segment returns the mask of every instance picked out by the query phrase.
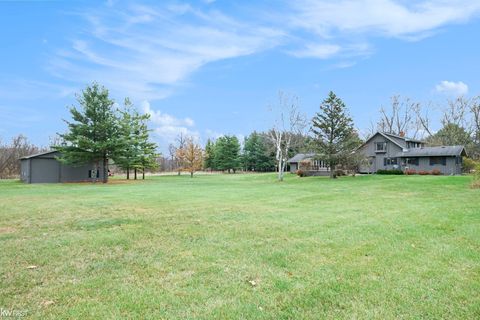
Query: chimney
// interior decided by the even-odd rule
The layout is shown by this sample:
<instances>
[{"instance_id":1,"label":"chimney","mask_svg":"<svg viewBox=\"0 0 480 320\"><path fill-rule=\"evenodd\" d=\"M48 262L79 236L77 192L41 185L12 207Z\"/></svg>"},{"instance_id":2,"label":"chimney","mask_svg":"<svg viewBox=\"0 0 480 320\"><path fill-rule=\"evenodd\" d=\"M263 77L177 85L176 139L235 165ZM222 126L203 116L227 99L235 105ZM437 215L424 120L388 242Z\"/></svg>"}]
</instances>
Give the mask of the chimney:
<instances>
[{"instance_id":1,"label":"chimney","mask_svg":"<svg viewBox=\"0 0 480 320\"><path fill-rule=\"evenodd\" d=\"M405 136L405 132L404 131L400 131L399 134L400 137L404 137Z\"/></svg>"}]
</instances>

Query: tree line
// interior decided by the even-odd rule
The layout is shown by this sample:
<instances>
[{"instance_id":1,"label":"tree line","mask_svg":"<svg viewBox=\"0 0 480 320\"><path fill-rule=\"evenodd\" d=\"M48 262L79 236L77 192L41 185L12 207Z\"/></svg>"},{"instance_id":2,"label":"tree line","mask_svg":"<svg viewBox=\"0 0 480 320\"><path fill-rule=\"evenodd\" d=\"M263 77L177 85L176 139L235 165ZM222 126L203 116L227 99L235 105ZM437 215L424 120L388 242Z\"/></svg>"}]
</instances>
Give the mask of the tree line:
<instances>
[{"instance_id":1,"label":"tree line","mask_svg":"<svg viewBox=\"0 0 480 320\"><path fill-rule=\"evenodd\" d=\"M121 107L116 107L106 88L94 83L81 92L77 99L78 105L70 108L72 120L66 122L69 130L59 136L53 148L62 154L60 161L73 165L95 163L97 168L103 167L103 181L107 180L108 161L111 160L130 177L131 172L137 179L137 171L141 171L144 179L145 171L162 165L164 170L189 172L191 176L198 170L219 171L234 173L238 170L257 172L277 171L279 180L283 179L288 159L299 152L312 152L320 155L330 168L340 166L353 169L365 161L353 152L362 142L359 132L355 127L347 106L333 91L320 104L317 114L309 120L301 111L298 97L280 92L277 104L270 106L275 119L271 129L264 132L253 132L241 141L234 135L224 135L214 140L210 138L203 148L195 138L181 135L169 147L169 156L162 156L157 153L157 145L150 140L148 127L149 115L139 113L127 97ZM461 97L447 101L445 106L425 105L400 96L392 96L390 106L380 108L377 121L372 123L364 139L375 132L380 131L423 139L430 145L464 145L470 157L474 159L480 158L480 97L469 98ZM19 157L45 150L29 144L24 136L19 136L9 145L0 143L0 178L19 174ZM433 131L434 115L441 120L441 129ZM336 170L330 170L334 178Z\"/></svg>"}]
</instances>

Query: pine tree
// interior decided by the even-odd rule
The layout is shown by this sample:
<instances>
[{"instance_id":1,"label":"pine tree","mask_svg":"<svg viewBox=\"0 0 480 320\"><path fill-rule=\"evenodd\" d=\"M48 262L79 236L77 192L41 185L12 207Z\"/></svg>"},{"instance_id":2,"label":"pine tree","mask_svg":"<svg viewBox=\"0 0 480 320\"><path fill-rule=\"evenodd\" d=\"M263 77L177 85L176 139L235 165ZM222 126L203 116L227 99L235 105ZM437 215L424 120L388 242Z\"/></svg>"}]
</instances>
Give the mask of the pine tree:
<instances>
[{"instance_id":1,"label":"pine tree","mask_svg":"<svg viewBox=\"0 0 480 320\"><path fill-rule=\"evenodd\" d=\"M231 169L235 173L240 166L240 144L236 136L223 136L216 140L214 157L215 161L215 168L219 170L225 171L226 169L230 173Z\"/></svg>"},{"instance_id":2,"label":"pine tree","mask_svg":"<svg viewBox=\"0 0 480 320\"><path fill-rule=\"evenodd\" d=\"M215 144L209 139L208 138L205 148L205 153L204 164L204 168L207 169L214 170L215 168L214 164L215 164L214 154L215 150Z\"/></svg>"},{"instance_id":3,"label":"pine tree","mask_svg":"<svg viewBox=\"0 0 480 320\"><path fill-rule=\"evenodd\" d=\"M67 164L74 165L84 165L92 162L96 163L96 170L102 165L103 171L103 175L102 179L105 184L108 180L108 160L115 152L118 146L118 122L113 107L114 101L109 98L108 90L96 83L91 84L77 98L80 107L71 106L70 110L73 121L67 121L69 132L59 135L66 145L56 146L53 148L61 153L60 161Z\"/></svg>"},{"instance_id":4,"label":"pine tree","mask_svg":"<svg viewBox=\"0 0 480 320\"><path fill-rule=\"evenodd\" d=\"M328 96L320 106L320 110L312 120L312 125L311 130L314 135L314 142L319 151L319 156L329 164L331 178L336 178L335 172L335 168L337 164L343 161L350 156L357 145L357 141L352 120L348 114L347 108L343 101L339 98L331 91Z\"/></svg>"},{"instance_id":5,"label":"pine tree","mask_svg":"<svg viewBox=\"0 0 480 320\"><path fill-rule=\"evenodd\" d=\"M138 112L134 109L132 104L127 97L124 102L124 108L120 111L119 126L119 132L118 130L119 137L118 141L119 141L117 150L112 157L117 166L126 171L128 180L130 177L130 170L134 168L136 162L138 157L139 147L138 149L139 142L135 138L134 132L139 130Z\"/></svg>"},{"instance_id":6,"label":"pine tree","mask_svg":"<svg viewBox=\"0 0 480 320\"><path fill-rule=\"evenodd\" d=\"M149 132L152 131L148 129L147 123L150 117L150 114L145 114L138 117L138 129L134 133L135 139L138 143L138 155L135 164L135 170L138 168L142 170L142 179L145 179L145 169L153 169L158 167L158 164L156 160L159 154L156 152L157 144L149 140ZM136 180L136 173L135 178Z\"/></svg>"},{"instance_id":7,"label":"pine tree","mask_svg":"<svg viewBox=\"0 0 480 320\"><path fill-rule=\"evenodd\" d=\"M268 152L268 148L266 142L266 138L255 131L245 138L244 149L242 158L245 170L256 171L267 171L275 167L274 163L275 159L269 156Z\"/></svg>"}]
</instances>

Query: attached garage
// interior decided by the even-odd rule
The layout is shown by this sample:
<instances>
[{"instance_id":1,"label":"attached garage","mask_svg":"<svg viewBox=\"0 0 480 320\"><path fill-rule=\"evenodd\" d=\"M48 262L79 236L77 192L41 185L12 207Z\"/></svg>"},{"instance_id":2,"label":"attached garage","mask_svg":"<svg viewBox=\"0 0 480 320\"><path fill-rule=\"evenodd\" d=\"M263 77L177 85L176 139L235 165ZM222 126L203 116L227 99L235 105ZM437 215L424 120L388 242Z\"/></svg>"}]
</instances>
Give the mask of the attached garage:
<instances>
[{"instance_id":1,"label":"attached garage","mask_svg":"<svg viewBox=\"0 0 480 320\"><path fill-rule=\"evenodd\" d=\"M21 181L28 183L49 183L74 182L91 181L93 175L101 178L103 173L101 167L97 167L94 163L80 166L72 166L63 164L57 159L61 154L57 151L51 151L32 155L21 158Z\"/></svg>"}]
</instances>

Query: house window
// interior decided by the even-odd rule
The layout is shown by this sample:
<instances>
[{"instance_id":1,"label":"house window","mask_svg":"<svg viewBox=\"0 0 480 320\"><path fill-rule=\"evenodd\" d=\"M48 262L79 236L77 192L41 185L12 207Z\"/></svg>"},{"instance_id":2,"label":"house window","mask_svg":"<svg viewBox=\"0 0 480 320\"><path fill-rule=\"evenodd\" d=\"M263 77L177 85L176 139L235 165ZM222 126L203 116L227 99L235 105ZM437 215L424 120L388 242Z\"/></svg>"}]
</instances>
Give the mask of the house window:
<instances>
[{"instance_id":1,"label":"house window","mask_svg":"<svg viewBox=\"0 0 480 320\"><path fill-rule=\"evenodd\" d=\"M384 166L391 165L397 165L398 163L397 158L384 158Z\"/></svg>"},{"instance_id":2,"label":"house window","mask_svg":"<svg viewBox=\"0 0 480 320\"><path fill-rule=\"evenodd\" d=\"M375 145L375 151L386 151L386 143L384 142L376 142Z\"/></svg>"},{"instance_id":3,"label":"house window","mask_svg":"<svg viewBox=\"0 0 480 320\"><path fill-rule=\"evenodd\" d=\"M446 164L446 157L430 157L430 165L441 165L445 166Z\"/></svg>"},{"instance_id":4,"label":"house window","mask_svg":"<svg viewBox=\"0 0 480 320\"><path fill-rule=\"evenodd\" d=\"M418 166L419 164L419 158L407 158L406 163L408 165L413 165Z\"/></svg>"}]
</instances>

